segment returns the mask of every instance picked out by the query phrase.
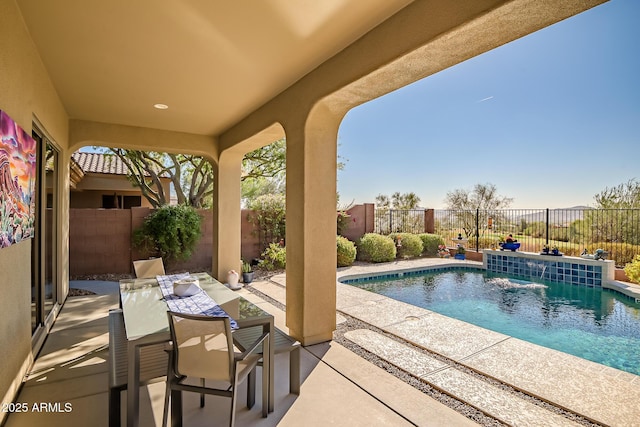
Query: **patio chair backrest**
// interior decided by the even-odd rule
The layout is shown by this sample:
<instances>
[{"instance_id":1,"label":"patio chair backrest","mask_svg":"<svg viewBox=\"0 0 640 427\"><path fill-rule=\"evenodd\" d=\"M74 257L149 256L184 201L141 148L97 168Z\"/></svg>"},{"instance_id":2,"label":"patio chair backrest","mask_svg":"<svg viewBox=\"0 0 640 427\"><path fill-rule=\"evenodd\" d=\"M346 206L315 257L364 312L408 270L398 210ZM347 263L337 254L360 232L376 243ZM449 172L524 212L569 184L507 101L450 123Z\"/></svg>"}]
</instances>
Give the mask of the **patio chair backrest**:
<instances>
[{"instance_id":1,"label":"patio chair backrest","mask_svg":"<svg viewBox=\"0 0 640 427\"><path fill-rule=\"evenodd\" d=\"M133 261L134 269L137 278L154 278L159 275L164 275L165 271L162 258L152 258L154 259L141 260Z\"/></svg>"},{"instance_id":2,"label":"patio chair backrest","mask_svg":"<svg viewBox=\"0 0 640 427\"><path fill-rule=\"evenodd\" d=\"M234 383L234 351L229 318L187 314L168 312L170 329L174 348L174 369L178 375L195 377Z\"/></svg>"}]
</instances>

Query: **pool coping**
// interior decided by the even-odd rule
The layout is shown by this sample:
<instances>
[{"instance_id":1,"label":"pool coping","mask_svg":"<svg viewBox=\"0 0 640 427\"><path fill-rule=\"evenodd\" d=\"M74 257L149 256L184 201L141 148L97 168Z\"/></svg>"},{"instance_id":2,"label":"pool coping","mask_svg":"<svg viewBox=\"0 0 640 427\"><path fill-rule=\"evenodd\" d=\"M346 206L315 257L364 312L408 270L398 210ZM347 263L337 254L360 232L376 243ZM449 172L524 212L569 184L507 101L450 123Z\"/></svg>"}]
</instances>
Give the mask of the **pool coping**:
<instances>
[{"instance_id":1,"label":"pool coping","mask_svg":"<svg viewBox=\"0 0 640 427\"><path fill-rule=\"evenodd\" d=\"M370 279L373 274L375 278L392 278L388 271L393 271L396 275L400 273L413 273L418 274L442 270L466 268L483 270L487 271L486 267L481 262L463 261L462 263L456 262L449 262L418 267L404 268L384 271L378 271L374 273L367 272L344 275L338 274L337 277L338 282L348 284L343 280L356 280L366 278ZM602 288L614 291L627 297L635 301L636 303L640 303L640 285L616 280L608 280L602 282Z\"/></svg>"},{"instance_id":2,"label":"pool coping","mask_svg":"<svg viewBox=\"0 0 640 427\"><path fill-rule=\"evenodd\" d=\"M602 286L605 289L609 289L635 300L635 302L640 303L640 285L615 280L603 283Z\"/></svg>"},{"instance_id":3,"label":"pool coping","mask_svg":"<svg viewBox=\"0 0 640 427\"><path fill-rule=\"evenodd\" d=\"M393 274L388 271L383 271L375 273L360 273L351 275L341 276L338 277L338 281L344 284L358 283L360 279L365 279L373 280L377 279L398 278L401 274L413 273L416 275L440 271L444 271L464 269L487 271L481 264L475 265L465 265L448 263L435 266L416 267L393 270ZM349 282L344 282L348 280Z\"/></svg>"}]
</instances>

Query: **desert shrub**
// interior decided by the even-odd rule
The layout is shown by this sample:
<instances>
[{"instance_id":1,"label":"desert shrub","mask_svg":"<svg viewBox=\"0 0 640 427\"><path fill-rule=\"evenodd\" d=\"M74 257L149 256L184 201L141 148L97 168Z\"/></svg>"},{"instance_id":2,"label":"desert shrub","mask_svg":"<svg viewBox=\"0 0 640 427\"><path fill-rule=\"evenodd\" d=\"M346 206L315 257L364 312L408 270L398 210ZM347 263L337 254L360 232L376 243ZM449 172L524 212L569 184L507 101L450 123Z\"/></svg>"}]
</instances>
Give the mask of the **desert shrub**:
<instances>
[{"instance_id":1,"label":"desert shrub","mask_svg":"<svg viewBox=\"0 0 640 427\"><path fill-rule=\"evenodd\" d=\"M478 240L475 236L469 237L468 241L467 248L475 250L477 243L479 250L498 247L498 243L504 242L504 236L497 236L487 235L485 236L480 236Z\"/></svg>"},{"instance_id":2,"label":"desert shrub","mask_svg":"<svg viewBox=\"0 0 640 427\"><path fill-rule=\"evenodd\" d=\"M345 231L346 231L350 221L350 215L344 210L341 210L337 211L337 234L339 235L343 235Z\"/></svg>"},{"instance_id":3,"label":"desert shrub","mask_svg":"<svg viewBox=\"0 0 640 427\"><path fill-rule=\"evenodd\" d=\"M396 256L396 249L394 241L387 236L383 236L375 233L366 233L360 240L357 246L357 251L358 259L364 261L377 263L393 261Z\"/></svg>"},{"instance_id":4,"label":"desert shrub","mask_svg":"<svg viewBox=\"0 0 640 427\"><path fill-rule=\"evenodd\" d=\"M640 252L640 246L625 243L621 244L617 243L601 242L589 244L587 247L588 253L595 253L595 249L604 249L608 254L607 259L614 261L616 266L624 266L634 260L634 256Z\"/></svg>"},{"instance_id":5,"label":"desert shrub","mask_svg":"<svg viewBox=\"0 0 640 427\"><path fill-rule=\"evenodd\" d=\"M176 260L184 260L189 258L201 235L201 217L194 208L186 205L167 205L157 209L145 218L142 226L133 232L133 245L145 251L149 255L158 255L168 264Z\"/></svg>"},{"instance_id":6,"label":"desert shrub","mask_svg":"<svg viewBox=\"0 0 640 427\"><path fill-rule=\"evenodd\" d=\"M569 242L569 228L564 228L558 227L560 228L551 228L549 232L550 236L549 235L549 240L553 240L563 242Z\"/></svg>"},{"instance_id":7,"label":"desert shrub","mask_svg":"<svg viewBox=\"0 0 640 427\"><path fill-rule=\"evenodd\" d=\"M259 264L259 266L268 270L273 271L271 270L284 269L286 266L286 248L276 243L272 243L261 253L262 259Z\"/></svg>"},{"instance_id":8,"label":"desert shrub","mask_svg":"<svg viewBox=\"0 0 640 427\"><path fill-rule=\"evenodd\" d=\"M356 257L357 250L355 244L346 238L341 236L336 236L337 252L337 267L344 267L352 265Z\"/></svg>"},{"instance_id":9,"label":"desert shrub","mask_svg":"<svg viewBox=\"0 0 640 427\"><path fill-rule=\"evenodd\" d=\"M565 256L578 256L582 253L582 249L578 246L570 244L566 244L568 245L564 245L560 246L561 250Z\"/></svg>"},{"instance_id":10,"label":"desert shrub","mask_svg":"<svg viewBox=\"0 0 640 427\"><path fill-rule=\"evenodd\" d=\"M546 224L543 222L536 222L532 223L529 223L525 229L522 232L524 235L536 238L544 238L546 231Z\"/></svg>"},{"instance_id":11,"label":"desert shrub","mask_svg":"<svg viewBox=\"0 0 640 427\"><path fill-rule=\"evenodd\" d=\"M437 254L439 245L444 245L444 240L441 235L427 233L423 233L418 235L422 242L423 246L423 254L429 256L436 256Z\"/></svg>"},{"instance_id":12,"label":"desert shrub","mask_svg":"<svg viewBox=\"0 0 640 427\"><path fill-rule=\"evenodd\" d=\"M412 258L417 257L421 255L423 251L423 245L422 241L418 235L410 233L393 233L388 236L397 244L398 237L401 239L401 247L396 246L397 250L397 256L401 258Z\"/></svg>"},{"instance_id":13,"label":"desert shrub","mask_svg":"<svg viewBox=\"0 0 640 427\"><path fill-rule=\"evenodd\" d=\"M632 262L625 264L624 271L627 277L631 282L640 284L640 255L636 255Z\"/></svg>"},{"instance_id":14,"label":"desert shrub","mask_svg":"<svg viewBox=\"0 0 640 427\"><path fill-rule=\"evenodd\" d=\"M274 243L279 241L285 237L286 224L285 219L286 208L285 203L285 196L280 194L265 194L254 199L248 206L254 213L248 215L248 220L253 224L257 226L262 248L266 249L270 243Z\"/></svg>"}]
</instances>

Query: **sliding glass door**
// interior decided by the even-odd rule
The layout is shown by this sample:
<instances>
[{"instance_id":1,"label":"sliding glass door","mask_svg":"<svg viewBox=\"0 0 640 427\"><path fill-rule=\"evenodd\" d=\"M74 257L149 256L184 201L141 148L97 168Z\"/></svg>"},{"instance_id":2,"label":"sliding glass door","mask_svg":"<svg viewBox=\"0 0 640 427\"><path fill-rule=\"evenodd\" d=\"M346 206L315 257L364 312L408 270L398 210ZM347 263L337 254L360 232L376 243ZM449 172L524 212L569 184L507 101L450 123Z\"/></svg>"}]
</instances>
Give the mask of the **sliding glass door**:
<instances>
[{"instance_id":1,"label":"sliding glass door","mask_svg":"<svg viewBox=\"0 0 640 427\"><path fill-rule=\"evenodd\" d=\"M59 174L59 152L50 140L35 126L32 135L37 142L38 148L38 169L36 187L36 211L35 236L32 248L32 282L31 286L32 306L32 331L34 335L46 323L47 318L58 302L58 285L56 265L57 219L58 208L57 203L58 199L57 193Z\"/></svg>"}]
</instances>

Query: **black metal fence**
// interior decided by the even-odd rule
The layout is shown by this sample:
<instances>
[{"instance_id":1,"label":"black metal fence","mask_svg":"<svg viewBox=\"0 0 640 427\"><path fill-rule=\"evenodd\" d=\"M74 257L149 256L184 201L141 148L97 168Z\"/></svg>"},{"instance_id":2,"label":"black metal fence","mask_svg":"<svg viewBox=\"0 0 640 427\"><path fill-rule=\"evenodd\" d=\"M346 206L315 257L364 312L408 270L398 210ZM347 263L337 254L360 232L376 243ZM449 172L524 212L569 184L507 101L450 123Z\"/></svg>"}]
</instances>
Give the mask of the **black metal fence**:
<instances>
[{"instance_id":1,"label":"black metal fence","mask_svg":"<svg viewBox=\"0 0 640 427\"><path fill-rule=\"evenodd\" d=\"M408 210L390 209L376 209L375 214L375 222L374 229L376 233L383 234L389 234L399 232L412 233L417 234L425 232L425 209Z\"/></svg>"},{"instance_id":2,"label":"black metal fence","mask_svg":"<svg viewBox=\"0 0 640 427\"><path fill-rule=\"evenodd\" d=\"M604 249L608 254L608 258L614 260L618 266L623 266L640 253L640 209L532 209L530 210L489 210L459 211L439 210L435 211L435 233L442 235L445 240L457 237L459 233L469 240L469 246L479 251L488 248L499 248L499 243L511 234L521 245L520 250L530 252L540 252L545 244L551 248L555 247L564 254L576 256L585 251L592 254L597 249Z\"/></svg>"},{"instance_id":3,"label":"black metal fence","mask_svg":"<svg viewBox=\"0 0 640 427\"><path fill-rule=\"evenodd\" d=\"M499 249L499 245L510 233L521 245L519 250L529 252L540 252L544 246L555 247L565 255L578 256L585 250L592 255L596 249L604 249L608 254L608 259L614 260L617 266L622 267L640 253L640 209L516 209L459 211L455 210L433 210L433 218L426 218L427 210L376 210L376 232L383 234L397 231L416 233L429 232L441 235L447 245L454 246L459 234L468 242L468 247L479 251L490 248ZM427 229L425 224L433 224L433 229Z\"/></svg>"}]
</instances>

